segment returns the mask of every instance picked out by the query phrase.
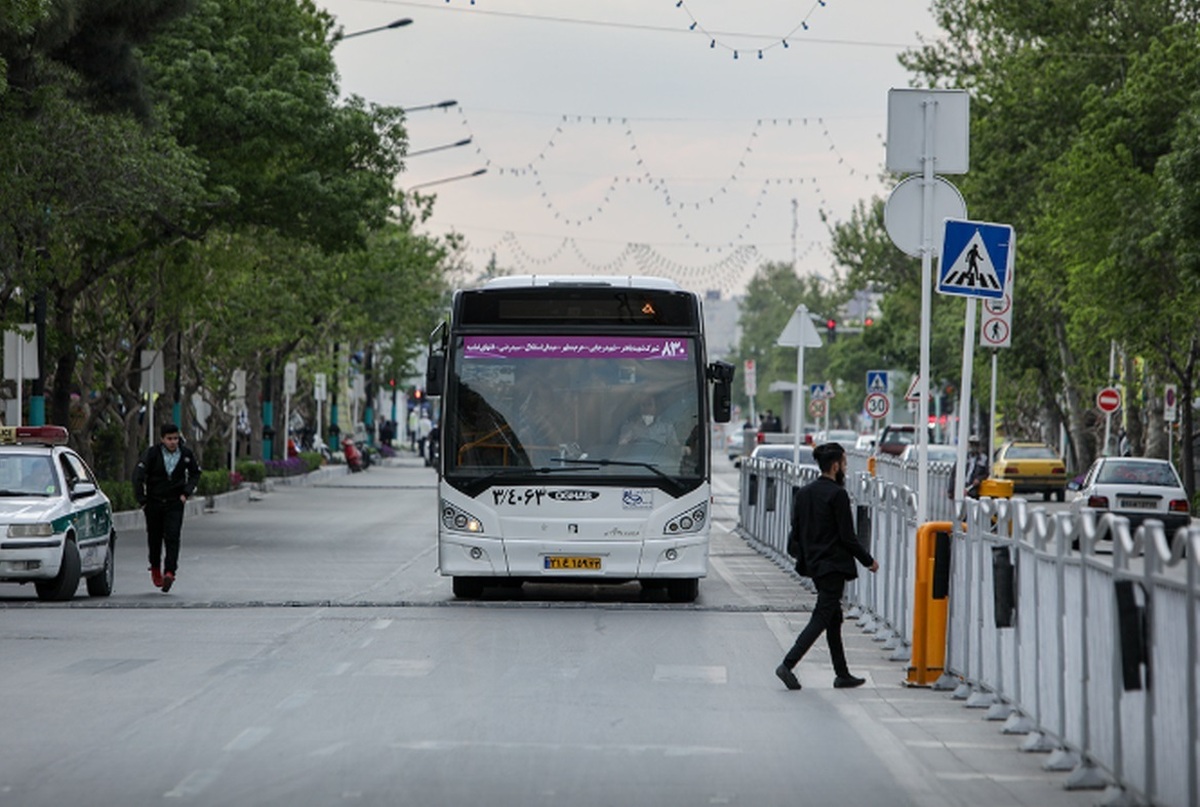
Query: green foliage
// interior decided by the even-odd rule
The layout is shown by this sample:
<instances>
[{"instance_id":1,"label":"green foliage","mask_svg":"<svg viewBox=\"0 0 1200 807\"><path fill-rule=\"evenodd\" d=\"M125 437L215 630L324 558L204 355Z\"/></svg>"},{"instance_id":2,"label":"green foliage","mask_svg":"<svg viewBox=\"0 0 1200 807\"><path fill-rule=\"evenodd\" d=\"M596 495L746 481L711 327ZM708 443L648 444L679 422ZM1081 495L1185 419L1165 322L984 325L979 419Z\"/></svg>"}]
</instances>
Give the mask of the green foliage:
<instances>
[{"instance_id":1,"label":"green foliage","mask_svg":"<svg viewBox=\"0 0 1200 807\"><path fill-rule=\"evenodd\" d=\"M199 496L210 497L230 491L230 473L226 470L213 470L211 471L202 471L197 485L196 492Z\"/></svg>"},{"instance_id":2,"label":"green foliage","mask_svg":"<svg viewBox=\"0 0 1200 807\"><path fill-rule=\"evenodd\" d=\"M1053 440L1060 422L1068 424L1075 469L1089 464L1101 420L1093 415L1095 389L1107 382L1110 339L1144 363L1149 411L1143 411L1141 395L1130 395L1126 414L1134 424L1146 420L1151 437L1161 431L1161 410L1155 410L1156 380L1173 376L1183 401L1192 399L1200 356L1199 195L1196 115L1200 113L1200 14L1194 4L1163 0L1075 0L1065 3L1031 4L1024 0L934 0L933 11L946 35L901 57L918 86L965 88L971 92L971 171L953 179L967 200L971 219L1011 223L1018 234L1013 349L1000 352L999 406L1008 427ZM875 217L861 207L849 223L835 228L834 253L856 283L875 283L883 293L885 335L894 320L915 336L917 320L911 309L920 289L891 257ZM958 356L960 350L941 336L958 316L943 314L934 302L933 358ZM907 355L902 333L880 346ZM1185 443L1190 447L1190 409L1184 416ZM985 355L980 355L975 377L985 379ZM987 395L986 384L979 384L976 398Z\"/></svg>"},{"instance_id":3,"label":"green foliage","mask_svg":"<svg viewBox=\"0 0 1200 807\"><path fill-rule=\"evenodd\" d=\"M305 464L309 472L319 469L322 465L324 460L322 454L318 452L300 452L298 456Z\"/></svg>"},{"instance_id":4,"label":"green foliage","mask_svg":"<svg viewBox=\"0 0 1200 807\"><path fill-rule=\"evenodd\" d=\"M119 480L102 480L99 483L100 488L109 499L114 512L122 512L140 509L134 493L132 482Z\"/></svg>"},{"instance_id":5,"label":"green foliage","mask_svg":"<svg viewBox=\"0 0 1200 807\"><path fill-rule=\"evenodd\" d=\"M120 477L123 470L121 460L124 452L125 444L124 430L117 424L108 423L93 432L92 447L92 458L91 467L99 479L116 479Z\"/></svg>"},{"instance_id":6,"label":"green foliage","mask_svg":"<svg viewBox=\"0 0 1200 807\"><path fill-rule=\"evenodd\" d=\"M404 137L402 109L368 104L355 96L340 102L331 43L332 18L305 0L199 0L194 11L144 47L145 60L156 96L165 104L165 112L177 140L205 162L208 188L225 196L226 205L203 213L231 226L259 226L333 251L362 245L366 233L385 224L392 201L392 178L400 171Z\"/></svg>"},{"instance_id":7,"label":"green foliage","mask_svg":"<svg viewBox=\"0 0 1200 807\"><path fill-rule=\"evenodd\" d=\"M246 482L260 483L264 481L266 477L266 469L264 463L260 461L240 461L236 463L236 470Z\"/></svg>"}]
</instances>

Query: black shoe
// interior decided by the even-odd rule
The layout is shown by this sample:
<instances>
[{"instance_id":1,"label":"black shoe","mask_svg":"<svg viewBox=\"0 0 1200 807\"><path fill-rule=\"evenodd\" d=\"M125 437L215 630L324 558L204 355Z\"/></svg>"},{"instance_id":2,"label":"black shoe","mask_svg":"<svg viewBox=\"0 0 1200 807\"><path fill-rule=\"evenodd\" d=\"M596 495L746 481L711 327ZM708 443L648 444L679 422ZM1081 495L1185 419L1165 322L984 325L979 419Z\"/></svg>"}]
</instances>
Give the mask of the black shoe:
<instances>
[{"instance_id":1,"label":"black shoe","mask_svg":"<svg viewBox=\"0 0 1200 807\"><path fill-rule=\"evenodd\" d=\"M789 690L801 690L801 684L791 669L782 664L776 668L775 673L778 678L782 681Z\"/></svg>"},{"instance_id":2,"label":"black shoe","mask_svg":"<svg viewBox=\"0 0 1200 807\"><path fill-rule=\"evenodd\" d=\"M165 593L169 592L175 580L175 574L172 572L165 572L163 575L163 580L161 590Z\"/></svg>"},{"instance_id":3,"label":"black shoe","mask_svg":"<svg viewBox=\"0 0 1200 807\"><path fill-rule=\"evenodd\" d=\"M834 688L855 688L860 686L867 682L865 678L856 677L851 675L845 676L837 676L833 684Z\"/></svg>"}]
</instances>

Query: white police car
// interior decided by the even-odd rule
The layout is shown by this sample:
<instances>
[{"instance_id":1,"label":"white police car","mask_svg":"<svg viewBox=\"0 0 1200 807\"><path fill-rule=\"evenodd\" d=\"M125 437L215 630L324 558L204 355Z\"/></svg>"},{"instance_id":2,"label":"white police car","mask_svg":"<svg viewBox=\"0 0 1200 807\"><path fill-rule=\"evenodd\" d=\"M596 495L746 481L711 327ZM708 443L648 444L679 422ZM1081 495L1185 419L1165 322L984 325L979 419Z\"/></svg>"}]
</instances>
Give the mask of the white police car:
<instances>
[{"instance_id":1,"label":"white police car","mask_svg":"<svg viewBox=\"0 0 1200 807\"><path fill-rule=\"evenodd\" d=\"M113 588L116 533L113 528L111 503L100 489L92 471L77 453L66 446L67 430L60 426L24 427L0 427L0 582L33 582L40 600L70 600L75 594L81 578L85 578L89 595L101 597L110 595Z\"/></svg>"}]
</instances>

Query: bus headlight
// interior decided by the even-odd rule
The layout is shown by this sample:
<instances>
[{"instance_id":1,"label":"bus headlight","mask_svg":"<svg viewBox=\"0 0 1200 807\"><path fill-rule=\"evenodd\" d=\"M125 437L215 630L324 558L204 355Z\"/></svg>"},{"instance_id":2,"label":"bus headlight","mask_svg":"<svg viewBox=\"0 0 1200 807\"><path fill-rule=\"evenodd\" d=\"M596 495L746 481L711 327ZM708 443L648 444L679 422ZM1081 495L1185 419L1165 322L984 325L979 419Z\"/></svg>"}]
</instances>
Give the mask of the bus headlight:
<instances>
[{"instance_id":1,"label":"bus headlight","mask_svg":"<svg viewBox=\"0 0 1200 807\"><path fill-rule=\"evenodd\" d=\"M471 533L483 533L482 523L474 516L447 502L443 501L441 505L441 518L443 526L448 530Z\"/></svg>"},{"instance_id":2,"label":"bus headlight","mask_svg":"<svg viewBox=\"0 0 1200 807\"><path fill-rule=\"evenodd\" d=\"M704 528L707 518L707 504L700 504L676 516L668 521L664 528L664 533L670 535L701 532Z\"/></svg>"}]
</instances>

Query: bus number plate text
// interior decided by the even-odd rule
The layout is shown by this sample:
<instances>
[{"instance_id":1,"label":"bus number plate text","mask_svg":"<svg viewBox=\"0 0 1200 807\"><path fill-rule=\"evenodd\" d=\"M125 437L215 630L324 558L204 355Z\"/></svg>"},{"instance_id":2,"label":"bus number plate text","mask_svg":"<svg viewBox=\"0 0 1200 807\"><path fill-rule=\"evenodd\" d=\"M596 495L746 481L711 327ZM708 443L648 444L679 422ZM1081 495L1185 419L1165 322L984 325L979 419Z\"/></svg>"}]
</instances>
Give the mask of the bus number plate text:
<instances>
[{"instance_id":1,"label":"bus number plate text","mask_svg":"<svg viewBox=\"0 0 1200 807\"><path fill-rule=\"evenodd\" d=\"M549 570L601 570L601 558L586 556L561 556L552 555L544 557L544 569Z\"/></svg>"}]
</instances>

